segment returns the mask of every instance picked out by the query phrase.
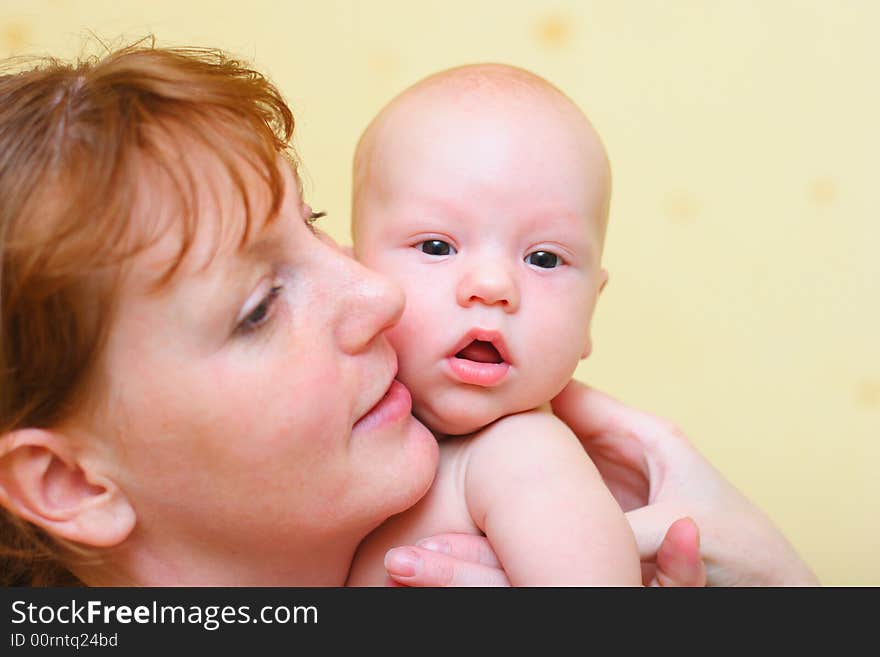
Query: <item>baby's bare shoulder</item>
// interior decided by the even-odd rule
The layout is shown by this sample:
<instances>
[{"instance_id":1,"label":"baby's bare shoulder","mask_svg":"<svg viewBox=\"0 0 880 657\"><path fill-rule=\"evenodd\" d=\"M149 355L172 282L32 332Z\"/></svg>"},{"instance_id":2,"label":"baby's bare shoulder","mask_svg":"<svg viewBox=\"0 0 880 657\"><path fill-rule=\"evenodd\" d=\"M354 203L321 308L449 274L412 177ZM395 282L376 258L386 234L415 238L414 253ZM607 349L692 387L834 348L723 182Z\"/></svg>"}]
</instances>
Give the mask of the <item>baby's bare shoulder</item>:
<instances>
[{"instance_id":1,"label":"baby's bare shoulder","mask_svg":"<svg viewBox=\"0 0 880 657\"><path fill-rule=\"evenodd\" d=\"M471 516L479 528L484 529L488 514L521 503L523 495L530 496L536 491L546 491L574 481L578 490L597 485L602 480L574 433L548 410L538 409L504 417L473 436L469 442L466 474L464 478L465 497Z\"/></svg>"},{"instance_id":2,"label":"baby's bare shoulder","mask_svg":"<svg viewBox=\"0 0 880 657\"><path fill-rule=\"evenodd\" d=\"M537 409L505 416L473 435L468 442L469 451L503 449L508 451L515 449L537 449L550 448L559 443L565 444L577 439L569 427L553 414L549 407L542 407Z\"/></svg>"},{"instance_id":3,"label":"baby's bare shoulder","mask_svg":"<svg viewBox=\"0 0 880 657\"><path fill-rule=\"evenodd\" d=\"M470 437L464 447L465 452L463 481L466 492L474 482L481 482L490 479L496 481L535 476L553 476L553 470L557 467L567 467L574 462L589 462L589 458L574 433L548 409L543 408L504 417Z\"/></svg>"}]
</instances>

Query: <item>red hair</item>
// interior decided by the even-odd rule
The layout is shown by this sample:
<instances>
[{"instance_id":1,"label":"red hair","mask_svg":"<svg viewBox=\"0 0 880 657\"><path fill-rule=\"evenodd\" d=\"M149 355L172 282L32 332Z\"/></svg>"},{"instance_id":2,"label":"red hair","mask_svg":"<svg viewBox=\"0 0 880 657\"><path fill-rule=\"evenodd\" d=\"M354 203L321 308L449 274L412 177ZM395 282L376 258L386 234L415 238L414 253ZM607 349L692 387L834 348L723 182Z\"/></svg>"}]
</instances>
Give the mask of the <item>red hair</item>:
<instances>
[{"instance_id":1,"label":"red hair","mask_svg":"<svg viewBox=\"0 0 880 657\"><path fill-rule=\"evenodd\" d=\"M163 281L172 275L191 244L196 229L195 194L199 171L190 170L180 153L169 153L169 144L182 151L181 142L203 148L222 163L249 211L248 195L239 168L243 162L255 169L268 186L272 201L269 218L277 213L283 194L283 180L277 166L278 153L289 154L294 125L293 115L276 88L262 75L216 49L164 49L136 44L94 59L71 64L52 59L39 61L26 70L0 75L0 357L0 436L21 427L53 427L82 401L112 317L115 279L127 258L149 245L140 231L132 230L131 208L145 183L144 162L154 165L172 181L181 210L182 239L179 254ZM0 509L0 584L61 584L73 581L60 560L70 552L40 529ZM246 216L242 240L247 238L251 217ZM8 71L15 62L6 62L0 71Z\"/></svg>"}]
</instances>

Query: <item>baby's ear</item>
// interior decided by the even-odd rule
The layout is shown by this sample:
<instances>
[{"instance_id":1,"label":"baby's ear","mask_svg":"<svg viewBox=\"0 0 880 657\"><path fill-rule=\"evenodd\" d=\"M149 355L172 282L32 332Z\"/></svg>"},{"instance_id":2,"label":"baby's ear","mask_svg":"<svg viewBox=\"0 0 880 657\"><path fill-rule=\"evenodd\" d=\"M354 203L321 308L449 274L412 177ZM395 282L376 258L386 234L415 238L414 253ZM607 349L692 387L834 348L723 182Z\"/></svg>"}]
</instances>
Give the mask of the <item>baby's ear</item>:
<instances>
[{"instance_id":1,"label":"baby's ear","mask_svg":"<svg viewBox=\"0 0 880 657\"><path fill-rule=\"evenodd\" d=\"M597 299L607 284L609 277L608 271L602 268L599 273L599 281ZM582 360L586 359L592 352L592 338L588 337L586 344L580 358Z\"/></svg>"},{"instance_id":2,"label":"baby's ear","mask_svg":"<svg viewBox=\"0 0 880 657\"><path fill-rule=\"evenodd\" d=\"M119 544L130 534L135 524L134 510L123 493L114 483L90 470L89 466L77 460L65 436L52 431L28 428L14 431L0 437L0 504L14 514L42 528L51 535L86 545L97 547L107 547Z\"/></svg>"},{"instance_id":3,"label":"baby's ear","mask_svg":"<svg viewBox=\"0 0 880 657\"><path fill-rule=\"evenodd\" d=\"M602 268L600 271L600 281L598 290L600 295L602 291L603 291L609 280L609 275L606 269Z\"/></svg>"}]
</instances>

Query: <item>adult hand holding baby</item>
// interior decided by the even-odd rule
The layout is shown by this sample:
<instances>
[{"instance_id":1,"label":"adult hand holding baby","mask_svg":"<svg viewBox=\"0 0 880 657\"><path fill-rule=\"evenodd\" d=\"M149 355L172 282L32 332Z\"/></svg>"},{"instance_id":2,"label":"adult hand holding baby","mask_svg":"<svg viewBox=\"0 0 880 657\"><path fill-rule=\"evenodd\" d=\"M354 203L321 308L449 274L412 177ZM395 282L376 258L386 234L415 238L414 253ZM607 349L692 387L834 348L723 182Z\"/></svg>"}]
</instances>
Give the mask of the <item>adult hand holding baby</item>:
<instances>
[{"instance_id":1,"label":"adult hand holding baby","mask_svg":"<svg viewBox=\"0 0 880 657\"><path fill-rule=\"evenodd\" d=\"M612 398L574 380L553 402L554 410L578 435L612 492L623 507L636 536L643 561L661 549L665 529L682 516L692 517L700 529L700 553L706 567L708 584L714 586L751 586L818 585L818 580L787 540L763 512L746 498L701 455L681 432L664 420L628 407Z\"/></svg>"},{"instance_id":2,"label":"adult hand holding baby","mask_svg":"<svg viewBox=\"0 0 880 657\"><path fill-rule=\"evenodd\" d=\"M442 534L418 541L417 546L396 548L389 551L386 557L385 564L391 577L389 586L449 586L478 587L510 586L509 580L486 537L466 534ZM705 568L700 556L698 528L691 518L681 518L670 525L660 548L642 558L643 582L645 586L674 587L699 587L707 585Z\"/></svg>"},{"instance_id":3,"label":"adult hand holding baby","mask_svg":"<svg viewBox=\"0 0 880 657\"><path fill-rule=\"evenodd\" d=\"M573 381L553 401L553 410L579 437L612 493L626 512L638 544L646 584L689 586L742 586L819 585L817 578L774 524L718 472L677 429L664 420L629 407L581 383ZM390 551L385 564L397 582L423 586L504 586L507 580L486 540L476 536L444 535L421 540L420 545ZM400 576L398 558L406 554L421 558L421 568L412 576Z\"/></svg>"},{"instance_id":4,"label":"adult hand holding baby","mask_svg":"<svg viewBox=\"0 0 880 657\"><path fill-rule=\"evenodd\" d=\"M635 533L643 559L659 548L665 528L676 519L686 515L692 517L700 528L701 538L700 552L705 562L709 586L755 586L818 585L818 580L773 523L714 468L679 431L664 420L631 408L581 383L573 382L553 401L553 409L578 435L612 492L623 507Z\"/></svg>"}]
</instances>

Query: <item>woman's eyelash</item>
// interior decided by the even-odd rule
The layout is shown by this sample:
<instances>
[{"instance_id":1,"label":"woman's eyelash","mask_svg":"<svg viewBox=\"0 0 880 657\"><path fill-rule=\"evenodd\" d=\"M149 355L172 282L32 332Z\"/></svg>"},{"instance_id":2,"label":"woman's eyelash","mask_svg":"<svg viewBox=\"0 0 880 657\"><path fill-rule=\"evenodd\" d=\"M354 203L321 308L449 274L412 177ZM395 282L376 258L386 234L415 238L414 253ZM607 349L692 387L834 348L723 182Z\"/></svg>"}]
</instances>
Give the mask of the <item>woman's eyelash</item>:
<instances>
[{"instance_id":1,"label":"woman's eyelash","mask_svg":"<svg viewBox=\"0 0 880 657\"><path fill-rule=\"evenodd\" d=\"M263 299L240 323L238 329L241 334L248 334L254 332L265 324L271 317L273 307L283 288L280 284L272 287L267 295Z\"/></svg>"},{"instance_id":2,"label":"woman's eyelash","mask_svg":"<svg viewBox=\"0 0 880 657\"><path fill-rule=\"evenodd\" d=\"M316 230L315 225L318 219L324 217L328 214L323 211L313 211L305 218L305 222L310 229L314 232Z\"/></svg>"}]
</instances>

